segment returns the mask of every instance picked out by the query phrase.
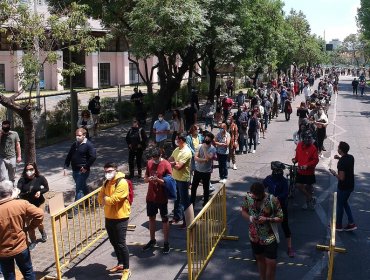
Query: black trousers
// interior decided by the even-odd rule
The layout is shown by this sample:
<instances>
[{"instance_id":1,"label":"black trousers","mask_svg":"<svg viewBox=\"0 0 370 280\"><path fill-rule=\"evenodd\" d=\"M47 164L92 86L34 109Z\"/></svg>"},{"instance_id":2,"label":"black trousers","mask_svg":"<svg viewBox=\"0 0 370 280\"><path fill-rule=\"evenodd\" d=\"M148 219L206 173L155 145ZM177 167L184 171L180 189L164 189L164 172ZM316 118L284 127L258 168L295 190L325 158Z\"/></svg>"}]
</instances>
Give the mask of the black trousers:
<instances>
[{"instance_id":1,"label":"black trousers","mask_svg":"<svg viewBox=\"0 0 370 280\"><path fill-rule=\"evenodd\" d=\"M288 210L286 205L284 205L281 203L282 210L283 212L283 216L282 227L284 234L286 238L290 238L291 237L291 233L288 222Z\"/></svg>"},{"instance_id":2,"label":"black trousers","mask_svg":"<svg viewBox=\"0 0 370 280\"><path fill-rule=\"evenodd\" d=\"M111 219L105 218L105 224L109 240L113 247L118 261L118 265L123 265L125 269L129 269L129 252L128 248L126 244L126 236L128 224L128 218L120 219Z\"/></svg>"},{"instance_id":3,"label":"black trousers","mask_svg":"<svg viewBox=\"0 0 370 280\"><path fill-rule=\"evenodd\" d=\"M136 157L136 161L138 172L140 175L142 171L142 160L143 150L141 149L129 149L129 160L128 158L129 164L129 171L131 176L135 175L134 174L134 165L135 159Z\"/></svg>"},{"instance_id":4,"label":"black trousers","mask_svg":"<svg viewBox=\"0 0 370 280\"><path fill-rule=\"evenodd\" d=\"M203 187L203 193L204 199L203 206L208 202L209 198L209 189L211 173L201 172L200 172L196 170L195 169L194 174L191 189L191 202L193 205L195 204L197 188L198 188L200 181L202 181Z\"/></svg>"}]
</instances>

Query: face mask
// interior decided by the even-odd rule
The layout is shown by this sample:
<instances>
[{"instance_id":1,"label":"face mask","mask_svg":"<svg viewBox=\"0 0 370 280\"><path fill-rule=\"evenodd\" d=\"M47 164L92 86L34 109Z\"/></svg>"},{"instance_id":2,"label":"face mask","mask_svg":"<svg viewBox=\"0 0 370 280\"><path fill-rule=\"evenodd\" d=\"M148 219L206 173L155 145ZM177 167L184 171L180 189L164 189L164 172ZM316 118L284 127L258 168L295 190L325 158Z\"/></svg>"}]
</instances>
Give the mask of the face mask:
<instances>
[{"instance_id":1,"label":"face mask","mask_svg":"<svg viewBox=\"0 0 370 280\"><path fill-rule=\"evenodd\" d=\"M10 131L10 127L3 127L2 129L4 133L8 133Z\"/></svg>"},{"instance_id":2,"label":"face mask","mask_svg":"<svg viewBox=\"0 0 370 280\"><path fill-rule=\"evenodd\" d=\"M34 171L26 171L27 176L31 177L34 173Z\"/></svg>"},{"instance_id":3,"label":"face mask","mask_svg":"<svg viewBox=\"0 0 370 280\"><path fill-rule=\"evenodd\" d=\"M76 141L80 143L84 140L84 137L82 136L76 136Z\"/></svg>"},{"instance_id":4,"label":"face mask","mask_svg":"<svg viewBox=\"0 0 370 280\"><path fill-rule=\"evenodd\" d=\"M163 117L159 117L158 119L160 122L163 121Z\"/></svg>"},{"instance_id":5,"label":"face mask","mask_svg":"<svg viewBox=\"0 0 370 280\"><path fill-rule=\"evenodd\" d=\"M223 128L220 128L220 129L221 134L224 130Z\"/></svg>"},{"instance_id":6,"label":"face mask","mask_svg":"<svg viewBox=\"0 0 370 280\"><path fill-rule=\"evenodd\" d=\"M115 172L111 172L109 173L105 173L105 178L108 180L112 180L115 176L116 175Z\"/></svg>"},{"instance_id":7,"label":"face mask","mask_svg":"<svg viewBox=\"0 0 370 280\"><path fill-rule=\"evenodd\" d=\"M179 146L178 140L175 140L175 145L178 146Z\"/></svg>"},{"instance_id":8,"label":"face mask","mask_svg":"<svg viewBox=\"0 0 370 280\"><path fill-rule=\"evenodd\" d=\"M153 163L157 165L161 162L160 161L158 158L158 160L154 160L153 158Z\"/></svg>"},{"instance_id":9,"label":"face mask","mask_svg":"<svg viewBox=\"0 0 370 280\"><path fill-rule=\"evenodd\" d=\"M229 120L227 120L227 124L230 125L231 121Z\"/></svg>"},{"instance_id":10,"label":"face mask","mask_svg":"<svg viewBox=\"0 0 370 280\"><path fill-rule=\"evenodd\" d=\"M204 142L206 145L210 145L211 141L210 140L206 140Z\"/></svg>"},{"instance_id":11,"label":"face mask","mask_svg":"<svg viewBox=\"0 0 370 280\"><path fill-rule=\"evenodd\" d=\"M323 114L323 110L319 110L319 113L320 115Z\"/></svg>"}]
</instances>

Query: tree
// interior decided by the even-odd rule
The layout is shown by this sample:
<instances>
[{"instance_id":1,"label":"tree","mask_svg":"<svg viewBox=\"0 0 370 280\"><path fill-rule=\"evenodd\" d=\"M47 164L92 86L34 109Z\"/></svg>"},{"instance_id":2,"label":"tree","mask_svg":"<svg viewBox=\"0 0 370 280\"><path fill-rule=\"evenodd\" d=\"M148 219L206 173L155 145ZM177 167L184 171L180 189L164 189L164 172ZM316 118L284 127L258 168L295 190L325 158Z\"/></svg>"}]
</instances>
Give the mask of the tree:
<instances>
[{"instance_id":1,"label":"tree","mask_svg":"<svg viewBox=\"0 0 370 280\"><path fill-rule=\"evenodd\" d=\"M352 64L353 62L355 63L357 67L359 67L360 61L361 45L359 39L358 34L351 34L344 38L343 43L343 48L346 53L350 54L350 55L352 59Z\"/></svg>"},{"instance_id":2,"label":"tree","mask_svg":"<svg viewBox=\"0 0 370 280\"><path fill-rule=\"evenodd\" d=\"M363 35L366 39L370 40L370 2L367 0L361 0L361 4L357 11L357 21Z\"/></svg>"},{"instance_id":3,"label":"tree","mask_svg":"<svg viewBox=\"0 0 370 280\"><path fill-rule=\"evenodd\" d=\"M242 27L243 31L243 36L242 45L244 50L241 55L241 63L244 67L244 69L250 69L254 74L253 80L255 86L259 76L267 66L272 66L277 63L278 55L278 51L277 44L281 37L282 30L284 19L282 10L283 4L280 0L246 0L243 6L243 23Z\"/></svg>"},{"instance_id":4,"label":"tree","mask_svg":"<svg viewBox=\"0 0 370 280\"><path fill-rule=\"evenodd\" d=\"M240 6L241 2L232 0L228 0L224 1L205 1L203 4L203 9L207 11L206 17L209 23L204 33L203 42L204 49L199 51L203 53L203 64L207 67L209 76L209 91L208 98L213 101L216 84L216 80L218 72L216 67L221 67L224 65L228 65L233 62L236 62L236 56L240 54L242 50L239 42L240 42L242 34L240 26Z\"/></svg>"},{"instance_id":5,"label":"tree","mask_svg":"<svg viewBox=\"0 0 370 280\"><path fill-rule=\"evenodd\" d=\"M85 7L73 4L66 9L60 11L47 17L42 14L37 14L31 11L28 5L21 2L11 0L1 1L2 17L3 22L0 22L0 26L4 26L1 31L7 35L7 40L23 52L21 60L17 66L23 70L16 77L21 85L21 90L8 97L2 94L0 96L0 104L13 111L20 116L24 126L25 136L25 142L24 149L26 162L33 162L36 160L35 137L35 130L32 115L33 108L31 101L31 94L33 89L39 82L39 73L45 63L55 64L59 58L58 52L66 48L71 52L84 51L89 52L94 51L97 47L97 43L102 40L91 36L90 28L87 17L85 15ZM83 68L73 63L68 69L63 72L64 75L72 75ZM25 103L20 103L15 100L29 87L29 100ZM62 42L69 42L66 45Z\"/></svg>"},{"instance_id":6,"label":"tree","mask_svg":"<svg viewBox=\"0 0 370 280\"><path fill-rule=\"evenodd\" d=\"M202 39L208 23L205 17L205 10L194 0L189 0L185 1L181 0L166 1L156 0L138 0L129 17L130 26L131 30L129 34L130 44L130 48L136 58L145 58L154 54L158 59L158 73L160 82L160 89L156 98L153 119L158 113L162 113L169 107L172 97L179 88L186 72L198 61L202 59L198 54L198 49L202 47Z\"/></svg>"}]
</instances>

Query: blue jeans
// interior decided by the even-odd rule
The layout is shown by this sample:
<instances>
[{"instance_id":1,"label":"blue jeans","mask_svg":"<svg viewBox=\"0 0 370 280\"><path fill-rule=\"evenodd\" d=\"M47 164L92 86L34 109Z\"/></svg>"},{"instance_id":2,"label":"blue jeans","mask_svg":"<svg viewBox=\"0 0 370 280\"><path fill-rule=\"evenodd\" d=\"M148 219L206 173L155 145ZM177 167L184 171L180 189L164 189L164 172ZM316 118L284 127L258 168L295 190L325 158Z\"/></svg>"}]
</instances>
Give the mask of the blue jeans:
<instances>
[{"instance_id":1,"label":"blue jeans","mask_svg":"<svg viewBox=\"0 0 370 280\"><path fill-rule=\"evenodd\" d=\"M185 220L184 211L190 206L189 189L190 182L180 181L176 180L177 198L174 203L174 219L181 220Z\"/></svg>"},{"instance_id":2,"label":"blue jeans","mask_svg":"<svg viewBox=\"0 0 370 280\"><path fill-rule=\"evenodd\" d=\"M33 269L31 260L31 256L28 248L22 252L12 257L6 258L0 258L0 263L3 275L6 280L15 280L15 265L14 261L15 261L21 272L25 280L36 280L36 278Z\"/></svg>"},{"instance_id":3,"label":"blue jeans","mask_svg":"<svg viewBox=\"0 0 370 280\"><path fill-rule=\"evenodd\" d=\"M343 212L345 211L347 215L349 224L353 224L354 222L351 209L348 200L350 196L352 191L350 190L339 190L338 188L337 193L337 211L336 209L337 214L337 218L336 225L338 226L342 226Z\"/></svg>"},{"instance_id":4,"label":"blue jeans","mask_svg":"<svg viewBox=\"0 0 370 280\"><path fill-rule=\"evenodd\" d=\"M89 176L89 171L82 173L79 171L73 171L72 174L74 180L76 185L76 190L75 201L79 200L80 199L85 195L88 194L88 190L86 182Z\"/></svg>"},{"instance_id":5,"label":"blue jeans","mask_svg":"<svg viewBox=\"0 0 370 280\"><path fill-rule=\"evenodd\" d=\"M227 179L228 175L228 170L227 166L228 154L221 154L217 153L217 155L219 166L219 175L220 179Z\"/></svg>"},{"instance_id":6,"label":"blue jeans","mask_svg":"<svg viewBox=\"0 0 370 280\"><path fill-rule=\"evenodd\" d=\"M248 150L247 139L244 138L244 136L240 136L242 137L239 137L239 153L242 153L244 150L244 146L245 148L246 153Z\"/></svg>"}]
</instances>

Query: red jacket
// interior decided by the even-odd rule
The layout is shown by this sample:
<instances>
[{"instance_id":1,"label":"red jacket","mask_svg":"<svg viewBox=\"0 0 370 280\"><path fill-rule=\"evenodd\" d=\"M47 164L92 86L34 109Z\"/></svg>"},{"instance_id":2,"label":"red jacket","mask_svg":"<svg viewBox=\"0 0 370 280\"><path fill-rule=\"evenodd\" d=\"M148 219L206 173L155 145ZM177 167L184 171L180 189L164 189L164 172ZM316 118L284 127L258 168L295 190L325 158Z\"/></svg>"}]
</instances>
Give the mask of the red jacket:
<instances>
[{"instance_id":1,"label":"red jacket","mask_svg":"<svg viewBox=\"0 0 370 280\"><path fill-rule=\"evenodd\" d=\"M318 153L316 147L312 144L308 146L304 145L303 142L299 142L297 146L296 151L295 159L298 163L298 167L302 166L306 166L309 167L305 170L303 170L298 168L298 173L302 175L314 175L315 168L319 161Z\"/></svg>"}]
</instances>

